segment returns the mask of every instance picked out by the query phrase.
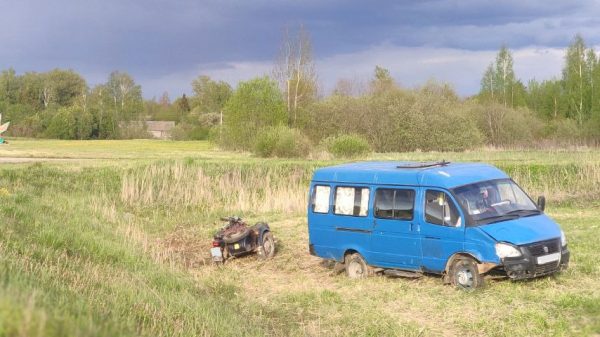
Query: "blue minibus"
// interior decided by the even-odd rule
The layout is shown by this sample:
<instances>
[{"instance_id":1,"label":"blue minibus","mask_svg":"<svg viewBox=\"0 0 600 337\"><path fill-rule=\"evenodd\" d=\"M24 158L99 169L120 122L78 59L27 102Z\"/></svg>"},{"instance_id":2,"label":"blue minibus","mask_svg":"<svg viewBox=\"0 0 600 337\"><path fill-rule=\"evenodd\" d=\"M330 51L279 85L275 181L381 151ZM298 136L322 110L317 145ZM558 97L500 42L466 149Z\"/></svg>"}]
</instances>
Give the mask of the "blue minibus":
<instances>
[{"instance_id":1,"label":"blue minibus","mask_svg":"<svg viewBox=\"0 0 600 337\"><path fill-rule=\"evenodd\" d=\"M347 275L352 278L362 278L378 272L399 276L419 276L425 273L443 275L445 281L463 289L473 289L483 285L483 276L487 274L505 275L512 279L522 279L551 274L567 268L569 259L566 237L558 224L544 213L545 198L541 197L535 202L504 172L493 166L480 163L452 163L443 162L361 162L321 168L315 171L310 185L308 213L309 250L312 255L343 264Z\"/></svg>"}]
</instances>

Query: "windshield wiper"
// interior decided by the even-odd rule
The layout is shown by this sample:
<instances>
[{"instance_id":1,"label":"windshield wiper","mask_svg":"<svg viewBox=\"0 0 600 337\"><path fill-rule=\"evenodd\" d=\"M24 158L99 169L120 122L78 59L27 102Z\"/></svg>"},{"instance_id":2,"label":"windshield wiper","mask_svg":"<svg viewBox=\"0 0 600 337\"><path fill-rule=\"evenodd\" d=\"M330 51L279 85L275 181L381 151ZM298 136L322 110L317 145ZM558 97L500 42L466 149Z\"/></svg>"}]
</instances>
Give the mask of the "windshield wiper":
<instances>
[{"instance_id":1,"label":"windshield wiper","mask_svg":"<svg viewBox=\"0 0 600 337\"><path fill-rule=\"evenodd\" d=\"M530 210L524 209L518 209L520 210L516 210L510 211L504 214L510 215L520 213L518 214L524 217L541 214L541 211L540 211L536 209L528 209ZM519 214L522 212L527 212L527 214Z\"/></svg>"},{"instance_id":2,"label":"windshield wiper","mask_svg":"<svg viewBox=\"0 0 600 337\"><path fill-rule=\"evenodd\" d=\"M481 224L488 224L509 220L513 220L519 218L520 216L516 214L510 214L506 213L508 214L499 215L486 218L477 221Z\"/></svg>"}]
</instances>

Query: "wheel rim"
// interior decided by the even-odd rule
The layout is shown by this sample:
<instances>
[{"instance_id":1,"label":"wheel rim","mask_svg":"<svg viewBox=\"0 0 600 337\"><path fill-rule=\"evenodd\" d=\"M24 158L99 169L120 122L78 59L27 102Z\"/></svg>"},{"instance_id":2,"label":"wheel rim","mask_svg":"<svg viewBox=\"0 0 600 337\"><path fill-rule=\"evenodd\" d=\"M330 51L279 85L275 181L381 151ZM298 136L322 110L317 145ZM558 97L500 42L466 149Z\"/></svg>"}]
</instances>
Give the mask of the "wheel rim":
<instances>
[{"instance_id":1,"label":"wheel rim","mask_svg":"<svg viewBox=\"0 0 600 337\"><path fill-rule=\"evenodd\" d=\"M462 287L465 288L469 288L473 287L474 282L474 278L473 274L470 269L467 268L463 266L462 266L458 268L458 269L455 276L457 284Z\"/></svg>"},{"instance_id":2,"label":"wheel rim","mask_svg":"<svg viewBox=\"0 0 600 337\"><path fill-rule=\"evenodd\" d=\"M348 273L351 278L360 278L362 277L364 273L362 264L357 261L351 261L348 266Z\"/></svg>"},{"instance_id":3,"label":"wheel rim","mask_svg":"<svg viewBox=\"0 0 600 337\"><path fill-rule=\"evenodd\" d=\"M263 243L263 248L265 256L269 256L270 255L273 248L273 246L271 238L267 238Z\"/></svg>"}]
</instances>

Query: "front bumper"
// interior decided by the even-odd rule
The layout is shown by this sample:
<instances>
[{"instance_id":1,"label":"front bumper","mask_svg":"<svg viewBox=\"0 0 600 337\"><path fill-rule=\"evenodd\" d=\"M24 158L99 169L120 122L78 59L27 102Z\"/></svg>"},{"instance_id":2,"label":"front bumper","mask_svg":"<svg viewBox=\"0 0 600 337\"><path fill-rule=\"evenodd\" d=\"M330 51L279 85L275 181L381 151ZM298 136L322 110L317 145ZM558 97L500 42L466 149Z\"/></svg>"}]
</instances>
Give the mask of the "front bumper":
<instances>
[{"instance_id":1,"label":"front bumper","mask_svg":"<svg viewBox=\"0 0 600 337\"><path fill-rule=\"evenodd\" d=\"M502 262L502 267L509 278L516 280L533 278L558 272L567 269L570 257L570 252L566 246L560 249L560 256L559 260L543 264L537 264L537 256L532 255L527 249L522 249L522 256L515 258L505 258Z\"/></svg>"}]
</instances>

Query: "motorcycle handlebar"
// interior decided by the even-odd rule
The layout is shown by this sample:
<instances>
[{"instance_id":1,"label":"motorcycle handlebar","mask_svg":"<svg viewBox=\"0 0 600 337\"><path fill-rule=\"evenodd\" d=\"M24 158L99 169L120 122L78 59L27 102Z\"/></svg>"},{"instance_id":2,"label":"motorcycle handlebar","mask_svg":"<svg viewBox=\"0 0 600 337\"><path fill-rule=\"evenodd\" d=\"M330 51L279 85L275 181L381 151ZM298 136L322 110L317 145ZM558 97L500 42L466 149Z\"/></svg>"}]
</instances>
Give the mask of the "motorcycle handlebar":
<instances>
[{"instance_id":1,"label":"motorcycle handlebar","mask_svg":"<svg viewBox=\"0 0 600 337\"><path fill-rule=\"evenodd\" d=\"M236 216L232 216L234 217L221 217L220 220L223 221L241 221L241 218Z\"/></svg>"}]
</instances>

